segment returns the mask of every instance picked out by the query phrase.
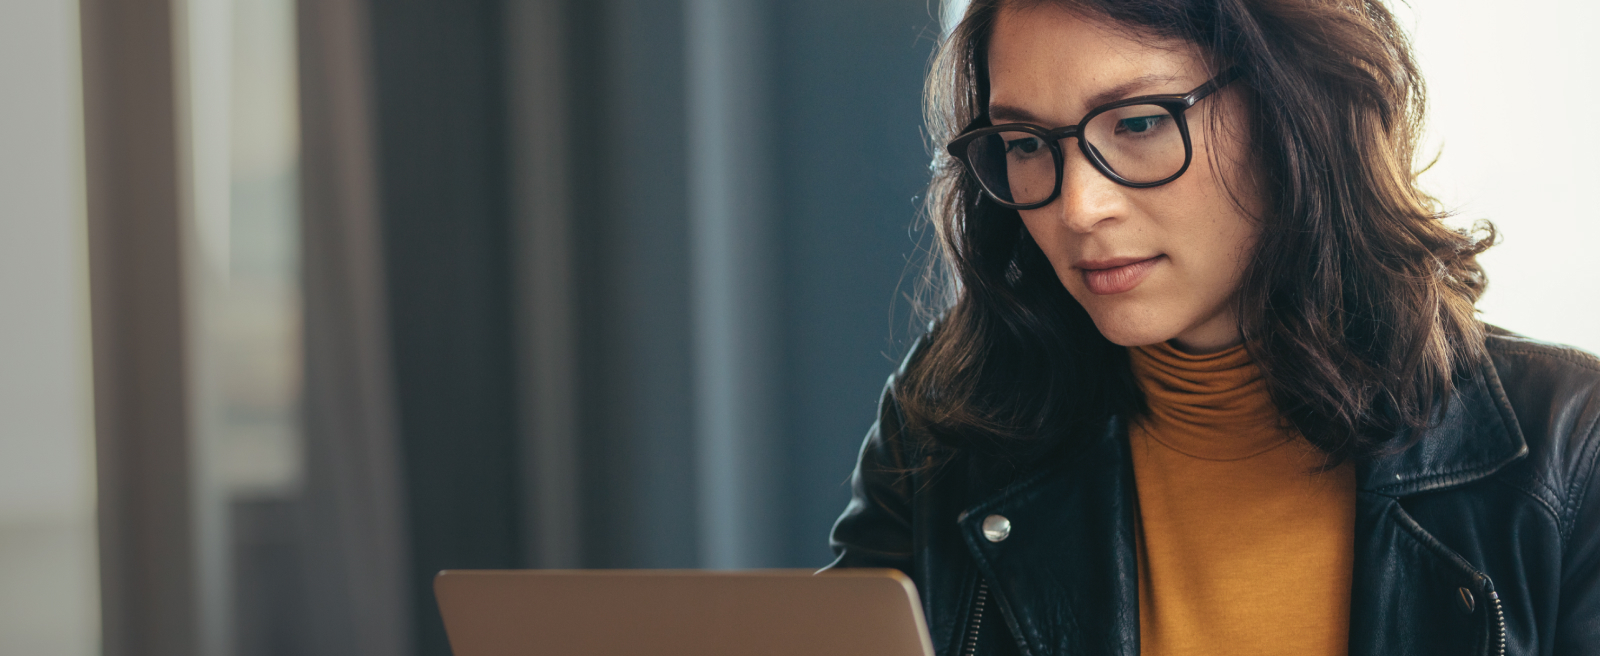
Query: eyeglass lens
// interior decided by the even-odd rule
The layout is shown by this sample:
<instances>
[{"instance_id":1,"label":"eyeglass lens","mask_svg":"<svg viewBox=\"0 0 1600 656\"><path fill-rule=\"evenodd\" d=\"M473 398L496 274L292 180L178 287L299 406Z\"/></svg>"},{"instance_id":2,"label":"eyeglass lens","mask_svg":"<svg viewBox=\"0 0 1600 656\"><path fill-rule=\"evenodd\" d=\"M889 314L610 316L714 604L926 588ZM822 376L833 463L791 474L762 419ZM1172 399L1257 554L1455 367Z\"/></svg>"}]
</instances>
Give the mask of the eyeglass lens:
<instances>
[{"instance_id":1,"label":"eyeglass lens","mask_svg":"<svg viewBox=\"0 0 1600 656\"><path fill-rule=\"evenodd\" d=\"M1186 157L1186 147L1175 117L1164 107L1157 105L1131 105L1109 110L1095 116L1082 127L1082 137L1092 150L1098 153L1112 172L1126 181L1136 183L1156 182L1171 177L1183 167ZM1042 202L1054 192L1060 164L1042 138L1030 132L1009 131L996 133L971 141L968 145L968 161L974 173L988 192L1003 202L1024 205Z\"/></svg>"}]
</instances>

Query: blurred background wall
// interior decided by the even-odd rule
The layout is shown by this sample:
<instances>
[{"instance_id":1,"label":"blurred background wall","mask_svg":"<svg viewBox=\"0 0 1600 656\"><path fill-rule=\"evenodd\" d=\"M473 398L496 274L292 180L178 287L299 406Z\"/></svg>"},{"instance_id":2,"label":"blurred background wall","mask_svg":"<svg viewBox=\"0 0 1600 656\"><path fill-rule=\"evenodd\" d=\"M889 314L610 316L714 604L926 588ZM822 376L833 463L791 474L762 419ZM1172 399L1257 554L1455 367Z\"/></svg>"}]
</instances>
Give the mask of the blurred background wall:
<instances>
[{"instance_id":1,"label":"blurred background wall","mask_svg":"<svg viewBox=\"0 0 1600 656\"><path fill-rule=\"evenodd\" d=\"M1587 301L1600 286L1600 271L1591 252L1600 240L1600 222L1592 205L1592 190L1600 188L1600 159L1590 156L1600 144L1600 127L1589 121L1571 122L1551 131L1537 125L1547 108L1587 106L1600 101L1600 45L1586 26L1600 21L1600 5L1549 0L1515 8L1484 0L1416 0L1391 6L1412 35L1429 91L1429 131L1423 149L1428 158L1438 154L1438 162L1421 179L1455 215L1460 226L1477 219L1491 219L1502 232L1502 242L1482 257L1491 284L1479 306L1485 320L1539 339L1576 345L1600 353L1600 304Z\"/></svg>"},{"instance_id":2,"label":"blurred background wall","mask_svg":"<svg viewBox=\"0 0 1600 656\"><path fill-rule=\"evenodd\" d=\"M0 653L121 655L448 654L430 580L442 568L583 567L817 567L827 563L826 530L849 496L845 483L883 382L918 329L906 300L930 237L916 223L929 154L918 126L921 79L941 28L960 0L12 0L0 6L0 442ZM1418 0L1396 7L1414 34L1433 97L1430 146L1444 155L1424 179L1463 219L1495 219L1506 241L1484 258L1493 281L1484 316L1515 330L1600 351L1600 309L1570 301L1600 280L1585 250L1599 234L1585 195L1597 173L1598 128L1584 121L1528 115L1530 96L1560 108L1589 106L1600 50L1580 32L1591 9L1548 0L1510 14L1498 5Z\"/></svg>"}]
</instances>

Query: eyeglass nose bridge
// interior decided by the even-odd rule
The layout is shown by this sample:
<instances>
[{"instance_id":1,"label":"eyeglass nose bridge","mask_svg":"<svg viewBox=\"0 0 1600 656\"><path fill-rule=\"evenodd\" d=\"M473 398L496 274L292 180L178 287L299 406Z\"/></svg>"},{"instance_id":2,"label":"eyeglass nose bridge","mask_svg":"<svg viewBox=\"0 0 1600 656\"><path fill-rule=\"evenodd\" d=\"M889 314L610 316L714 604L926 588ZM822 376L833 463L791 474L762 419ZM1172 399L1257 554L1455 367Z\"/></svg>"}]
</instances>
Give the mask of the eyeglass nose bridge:
<instances>
[{"instance_id":1,"label":"eyeglass nose bridge","mask_svg":"<svg viewBox=\"0 0 1600 656\"><path fill-rule=\"evenodd\" d=\"M1108 177L1113 175L1109 164L1105 161L1104 157L1094 145L1086 141L1081 125L1069 125L1051 130L1046 133L1046 137L1054 146L1068 138L1076 138L1078 142L1078 150L1084 154L1092 166ZM1058 149L1062 159L1058 163L1057 178L1057 194L1065 173L1067 151Z\"/></svg>"},{"instance_id":2,"label":"eyeglass nose bridge","mask_svg":"<svg viewBox=\"0 0 1600 656\"><path fill-rule=\"evenodd\" d=\"M1078 150L1083 153L1090 165L1107 178L1116 181L1115 174L1104 157L1094 145L1086 141L1081 125L1069 125L1046 132L1046 137L1053 146L1058 146L1057 152L1061 156L1057 163L1056 188L1046 203L1053 202L1061 193L1065 175L1068 153L1059 147L1060 142L1068 138L1076 138L1078 142Z\"/></svg>"},{"instance_id":3,"label":"eyeglass nose bridge","mask_svg":"<svg viewBox=\"0 0 1600 656\"><path fill-rule=\"evenodd\" d=\"M1082 132L1079 125L1069 125L1051 130L1046 133L1046 138L1054 142L1058 142L1067 138L1074 138L1082 139Z\"/></svg>"}]
</instances>

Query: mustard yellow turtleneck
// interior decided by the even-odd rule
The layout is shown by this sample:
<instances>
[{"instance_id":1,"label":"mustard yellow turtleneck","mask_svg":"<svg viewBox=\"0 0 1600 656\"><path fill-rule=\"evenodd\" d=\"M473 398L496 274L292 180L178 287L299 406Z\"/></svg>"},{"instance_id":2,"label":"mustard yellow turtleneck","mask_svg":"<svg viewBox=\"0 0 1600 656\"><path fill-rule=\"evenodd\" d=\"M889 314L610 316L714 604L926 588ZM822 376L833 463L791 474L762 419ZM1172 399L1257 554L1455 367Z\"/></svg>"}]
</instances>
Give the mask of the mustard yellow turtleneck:
<instances>
[{"instance_id":1,"label":"mustard yellow turtleneck","mask_svg":"<svg viewBox=\"0 0 1600 656\"><path fill-rule=\"evenodd\" d=\"M1187 355L1166 344L1130 349L1133 372L1148 401L1150 413L1131 427L1130 438L1139 505L1139 583L1141 653L1146 656L1293 654L1298 656L1346 654L1353 552L1355 471L1348 463L1330 471L1318 471L1325 458L1283 421L1270 399L1260 372L1242 346L1207 355Z\"/></svg>"}]
</instances>

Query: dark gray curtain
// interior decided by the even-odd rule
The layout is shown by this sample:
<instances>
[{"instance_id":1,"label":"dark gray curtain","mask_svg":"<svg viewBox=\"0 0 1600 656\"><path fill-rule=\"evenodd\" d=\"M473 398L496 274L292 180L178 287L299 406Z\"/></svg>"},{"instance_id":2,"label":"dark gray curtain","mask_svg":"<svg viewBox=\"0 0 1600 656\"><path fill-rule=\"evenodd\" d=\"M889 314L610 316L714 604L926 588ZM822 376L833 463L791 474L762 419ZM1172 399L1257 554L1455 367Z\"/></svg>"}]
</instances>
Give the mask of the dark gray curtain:
<instances>
[{"instance_id":1,"label":"dark gray curtain","mask_svg":"<svg viewBox=\"0 0 1600 656\"><path fill-rule=\"evenodd\" d=\"M512 176L521 384L525 546L529 565L598 567L817 566L827 563L826 533L848 497L845 482L884 379L916 327L902 297L914 283L915 220L928 154L919 132L921 76L938 34L932 6L919 0L889 2L721 0L567 2L526 0L511 3L507 30Z\"/></svg>"},{"instance_id":2,"label":"dark gray curtain","mask_svg":"<svg viewBox=\"0 0 1600 656\"><path fill-rule=\"evenodd\" d=\"M364 0L302 0L298 2L302 152L302 260L304 307L304 405L305 481L301 497L292 502L297 512L298 545L287 553L283 575L252 588L258 595L287 581L302 584L275 597L286 609L260 603L256 612L286 617L283 625L240 640L242 649L261 654L404 655L414 653L415 608L429 604L409 583L412 559L406 510L407 493L395 397L379 179L368 6Z\"/></svg>"}]
</instances>

